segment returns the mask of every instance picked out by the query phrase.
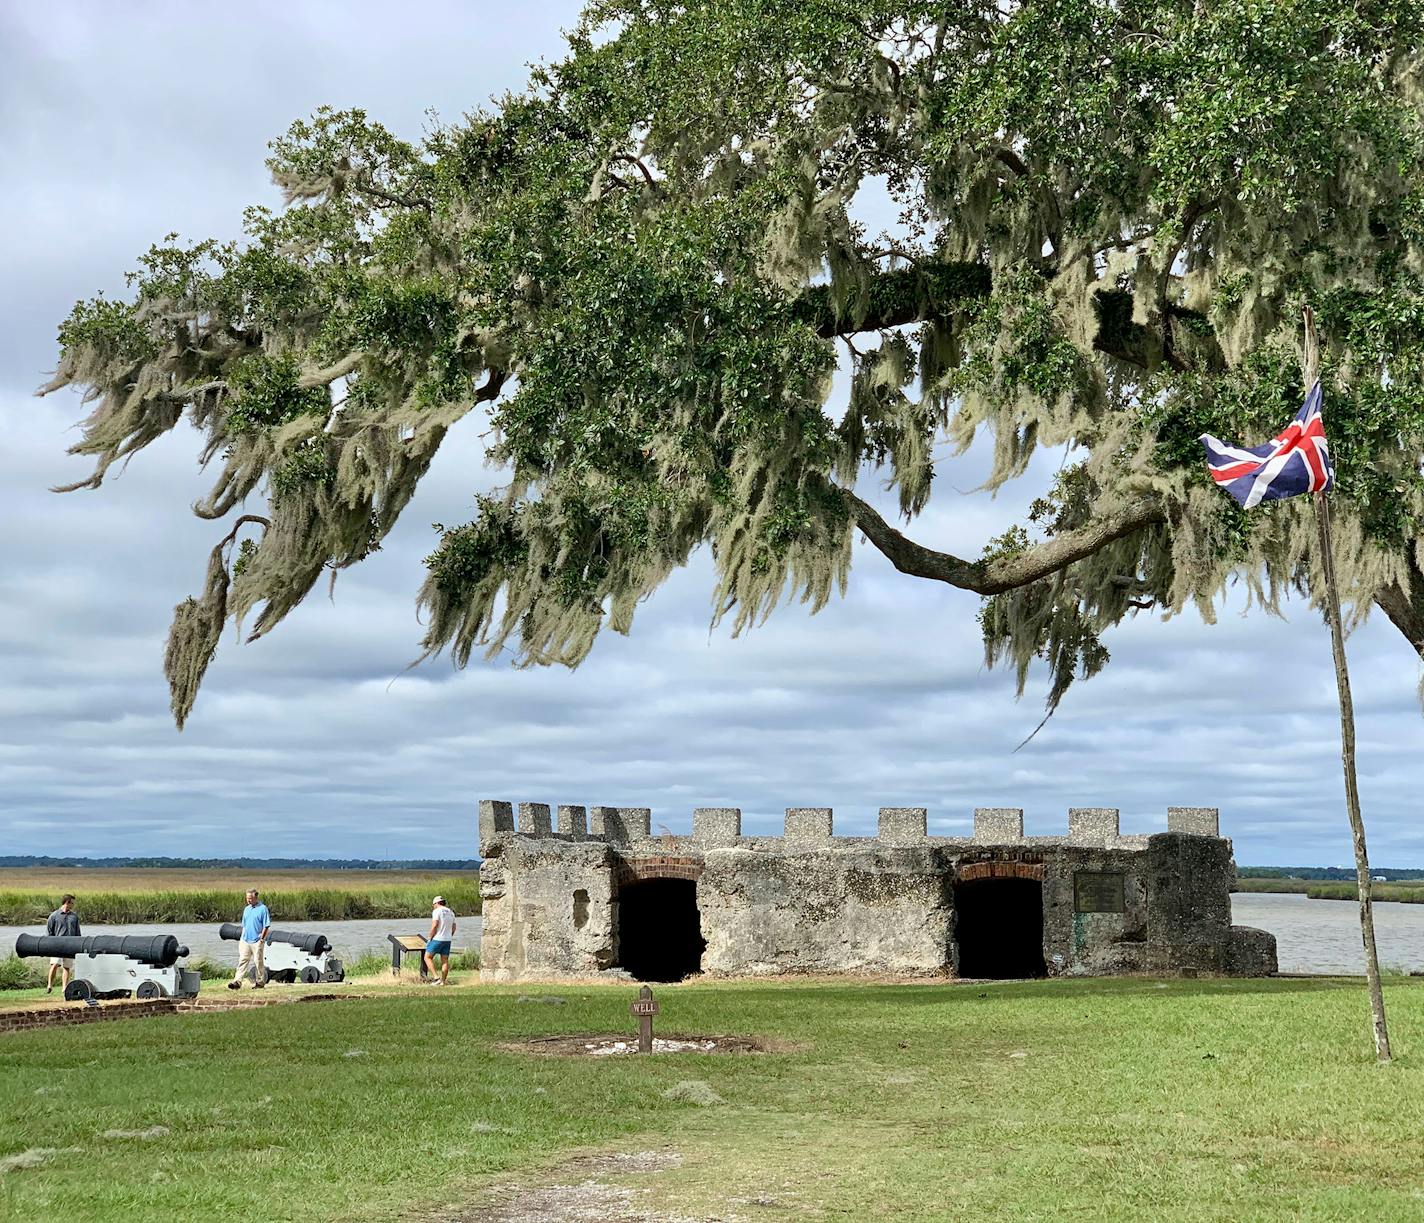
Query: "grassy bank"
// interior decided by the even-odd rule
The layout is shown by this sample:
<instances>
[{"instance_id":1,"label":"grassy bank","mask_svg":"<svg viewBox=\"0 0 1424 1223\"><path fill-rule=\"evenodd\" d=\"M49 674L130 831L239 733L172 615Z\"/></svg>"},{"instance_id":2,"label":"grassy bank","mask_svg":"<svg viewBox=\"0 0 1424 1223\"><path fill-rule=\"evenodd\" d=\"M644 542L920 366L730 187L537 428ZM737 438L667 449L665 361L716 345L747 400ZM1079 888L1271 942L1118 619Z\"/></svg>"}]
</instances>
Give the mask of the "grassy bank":
<instances>
[{"instance_id":1,"label":"grassy bank","mask_svg":"<svg viewBox=\"0 0 1424 1223\"><path fill-rule=\"evenodd\" d=\"M1238 878L1231 889L1236 892L1249 893L1281 893L1304 894L1314 885L1312 881L1296 879L1274 878Z\"/></svg>"},{"instance_id":2,"label":"grassy bank","mask_svg":"<svg viewBox=\"0 0 1424 1223\"><path fill-rule=\"evenodd\" d=\"M1294 879L1262 878L1237 879L1233 890L1239 892L1304 894L1311 898L1324 899L1353 900L1357 898L1356 884L1352 881L1343 882ZM1403 881L1374 884L1372 893L1375 899L1408 903L1424 903L1424 881Z\"/></svg>"},{"instance_id":3,"label":"grassy bank","mask_svg":"<svg viewBox=\"0 0 1424 1223\"><path fill-rule=\"evenodd\" d=\"M1375 883L1370 891L1374 900L1407 903L1424 903L1424 886L1406 883L1400 884ZM1356 883L1329 883L1311 883L1306 893L1310 898L1329 900L1358 900L1358 892Z\"/></svg>"},{"instance_id":4,"label":"grassy bank","mask_svg":"<svg viewBox=\"0 0 1424 1223\"><path fill-rule=\"evenodd\" d=\"M501 1050L500 1043L529 1035L629 1030L630 987L485 987L396 992L384 997L25 1033L0 1038L0 1160L29 1151L34 1165L0 1175L0 1214L15 1219L274 1218L299 1220L479 1217L484 1188L499 1182L501 1203L520 1201L512 1183L580 1184L590 1173L548 1170L574 1149L665 1154L666 1171L624 1176L634 1211L656 1218L1065 1218L1170 1220L1418 1217L1424 1204L1423 986L1393 982L1387 987L1398 1060L1386 1069L1372 1062L1363 989L1359 982L1062 981L991 986L890 986L748 982L659 987L661 1032L752 1033L794 1043L794 1051L764 1056L543 1059Z\"/></svg>"},{"instance_id":5,"label":"grassy bank","mask_svg":"<svg viewBox=\"0 0 1424 1223\"><path fill-rule=\"evenodd\" d=\"M0 870L0 925L31 925L45 920L64 892L74 893L81 922L100 924L231 920L240 911L247 886L258 886L275 922L401 918L428 914L432 895L443 894L458 914L479 913L478 873L363 872L271 871L250 875L238 872L185 870L63 870L52 868Z\"/></svg>"}]
</instances>

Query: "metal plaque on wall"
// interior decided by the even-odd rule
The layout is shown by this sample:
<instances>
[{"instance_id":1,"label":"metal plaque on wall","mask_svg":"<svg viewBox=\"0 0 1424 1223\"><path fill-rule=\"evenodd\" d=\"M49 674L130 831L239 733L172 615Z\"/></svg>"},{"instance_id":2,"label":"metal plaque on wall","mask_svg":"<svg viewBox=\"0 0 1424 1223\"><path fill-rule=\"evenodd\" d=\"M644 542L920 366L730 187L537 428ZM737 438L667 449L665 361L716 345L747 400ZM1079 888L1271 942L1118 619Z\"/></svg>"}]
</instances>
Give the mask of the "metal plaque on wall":
<instances>
[{"instance_id":1,"label":"metal plaque on wall","mask_svg":"<svg viewBox=\"0 0 1424 1223\"><path fill-rule=\"evenodd\" d=\"M1096 912L1125 913L1125 875L1119 872L1079 871L1074 874L1075 911L1081 913Z\"/></svg>"}]
</instances>

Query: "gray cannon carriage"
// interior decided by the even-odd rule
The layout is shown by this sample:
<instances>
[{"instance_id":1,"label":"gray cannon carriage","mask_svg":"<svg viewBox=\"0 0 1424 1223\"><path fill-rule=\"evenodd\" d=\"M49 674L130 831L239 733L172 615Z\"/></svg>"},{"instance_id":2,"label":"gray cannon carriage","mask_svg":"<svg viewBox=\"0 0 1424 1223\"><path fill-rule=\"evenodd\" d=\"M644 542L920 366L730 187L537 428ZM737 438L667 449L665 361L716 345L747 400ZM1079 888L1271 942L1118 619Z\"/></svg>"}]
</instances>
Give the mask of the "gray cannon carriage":
<instances>
[{"instance_id":1,"label":"gray cannon carriage","mask_svg":"<svg viewBox=\"0 0 1424 1223\"><path fill-rule=\"evenodd\" d=\"M344 981L344 965L332 951L330 941L323 934L291 932L269 928L264 955L264 967L267 981L301 982L310 984ZM241 940L241 927L234 923L224 923L218 931L223 940Z\"/></svg>"},{"instance_id":2,"label":"gray cannon carriage","mask_svg":"<svg viewBox=\"0 0 1424 1223\"><path fill-rule=\"evenodd\" d=\"M133 996L142 999L197 996L201 982L200 974L178 962L188 956L190 950L171 935L137 936L41 936L22 934L17 937L15 952L18 957L51 957L72 958L75 964L63 996L70 1001L89 1001L95 998L119 998Z\"/></svg>"}]
</instances>

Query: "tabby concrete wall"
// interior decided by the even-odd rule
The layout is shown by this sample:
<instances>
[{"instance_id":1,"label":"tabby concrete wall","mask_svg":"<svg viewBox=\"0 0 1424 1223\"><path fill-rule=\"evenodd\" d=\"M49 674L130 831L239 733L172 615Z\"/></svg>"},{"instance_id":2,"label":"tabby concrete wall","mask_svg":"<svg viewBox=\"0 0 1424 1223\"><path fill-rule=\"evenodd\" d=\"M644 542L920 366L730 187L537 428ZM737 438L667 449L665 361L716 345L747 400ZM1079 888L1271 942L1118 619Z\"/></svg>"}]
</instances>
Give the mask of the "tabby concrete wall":
<instances>
[{"instance_id":1,"label":"tabby concrete wall","mask_svg":"<svg viewBox=\"0 0 1424 1223\"><path fill-rule=\"evenodd\" d=\"M690 836L652 835L649 808L559 807L522 802L517 823L512 804L487 800L480 804L483 910L482 973L488 980L595 975L619 964L619 892L643 878L682 878L695 882L706 972L733 975L801 972L952 973L956 968L954 886L992 878L1029 878L1042 882L1044 959L1050 974L1274 972L1274 939L1232 931L1229 890L1235 873L1228 841L1220 839L1215 808L1168 808L1168 834L1122 836L1115 809L1070 809L1065 837L1025 837L1020 809L978 809L970 838L930 837L924 808L884 808L876 837L836 837L828 808L788 808L783 837L743 837L737 808L698 808ZM1084 904L1083 880L1106 880L1112 904Z\"/></svg>"}]
</instances>

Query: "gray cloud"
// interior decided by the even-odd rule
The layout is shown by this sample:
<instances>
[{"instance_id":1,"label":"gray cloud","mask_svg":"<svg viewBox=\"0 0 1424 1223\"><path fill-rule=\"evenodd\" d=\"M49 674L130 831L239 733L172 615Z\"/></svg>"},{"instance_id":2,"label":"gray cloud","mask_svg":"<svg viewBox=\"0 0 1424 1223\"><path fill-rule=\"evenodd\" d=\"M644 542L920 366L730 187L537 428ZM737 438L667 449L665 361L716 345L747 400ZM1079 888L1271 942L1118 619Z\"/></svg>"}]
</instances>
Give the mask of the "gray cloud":
<instances>
[{"instance_id":1,"label":"gray cloud","mask_svg":"<svg viewBox=\"0 0 1424 1223\"><path fill-rule=\"evenodd\" d=\"M334 601L316 595L268 640L242 647L229 632L186 732L173 732L159 662L171 606L196 588L216 530L185 512L206 487L190 432L164 439L100 492L56 497L44 489L84 471L62 453L82 408L75 396L27 397L54 359L53 328L77 296L118 291L135 255L164 232L232 237L243 204L275 200L261 166L265 141L321 102L363 106L407 137L418 135L428 105L450 117L523 80L525 61L558 54L558 26L572 24L574 4L514 17L498 5L423 6L417 22L386 6L252 5L200 15L171 3L120 9L95 3L43 9L14 6L0 16L0 168L9 188L0 203L7 287L0 353L0 842L13 852L472 854L477 797L652 805L656 822L685 830L693 805L741 805L749 829L776 832L784 805L834 805L840 831L869 831L879 805L928 805L934 831L963 831L975 805L1025 806L1030 832L1061 832L1069 805L1119 805L1128 832L1163 828L1168 804L1219 805L1241 861L1348 862L1329 640L1315 613L1296 605L1285 622L1224 607L1219 625L1141 617L1111 635L1108 673L1079 689L1032 744L1013 752L1041 714L1042 679L1017 703L1010 674L984 671L971 595L901 577L864 545L857 553L850 595L813 619L793 604L740 641L709 629L709 565L700 557L641 610L631 638L606 637L579 671L513 670L498 659L457 672L443 659L408 672L420 634L412 606L435 521L459 522L497 475L484 469L475 427L452 438L387 547L339 580ZM1415 659L1382 618L1352 638L1363 794L1375 862L1406 865L1424 860L1412 782L1421 733ZM982 479L983 455L944 461L935 503L912 532L931 545L972 553L1016 516L1053 472L1051 456L999 499L957 493Z\"/></svg>"}]
</instances>

